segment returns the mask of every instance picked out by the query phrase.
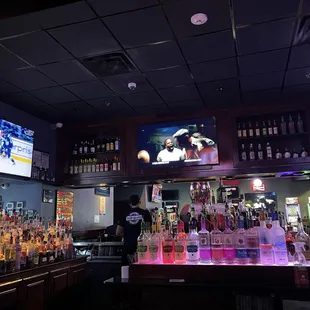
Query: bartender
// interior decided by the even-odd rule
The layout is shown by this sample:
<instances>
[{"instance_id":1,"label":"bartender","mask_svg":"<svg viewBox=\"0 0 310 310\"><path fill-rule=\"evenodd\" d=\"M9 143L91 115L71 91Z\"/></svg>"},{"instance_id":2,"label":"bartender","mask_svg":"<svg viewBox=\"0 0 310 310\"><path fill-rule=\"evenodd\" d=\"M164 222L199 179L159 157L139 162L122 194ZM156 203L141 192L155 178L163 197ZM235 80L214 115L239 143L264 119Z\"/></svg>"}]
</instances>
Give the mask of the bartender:
<instances>
[{"instance_id":1,"label":"bartender","mask_svg":"<svg viewBox=\"0 0 310 310\"><path fill-rule=\"evenodd\" d=\"M137 257L136 253L137 249L137 239L141 232L141 223L142 221L151 223L152 220L149 211L144 209L140 208L141 203L139 195L132 195L129 200L130 209L126 213L124 217L117 227L116 231L116 235L124 238L124 247L122 259L122 266L128 265L137 261Z\"/></svg>"}]
</instances>

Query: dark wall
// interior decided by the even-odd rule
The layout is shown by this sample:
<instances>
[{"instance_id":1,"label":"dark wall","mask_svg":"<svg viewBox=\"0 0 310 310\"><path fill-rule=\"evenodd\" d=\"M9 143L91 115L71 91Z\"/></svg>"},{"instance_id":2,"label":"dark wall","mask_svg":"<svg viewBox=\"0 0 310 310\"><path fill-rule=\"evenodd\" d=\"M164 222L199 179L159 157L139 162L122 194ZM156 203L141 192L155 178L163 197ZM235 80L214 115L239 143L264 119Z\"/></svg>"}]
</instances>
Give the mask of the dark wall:
<instances>
[{"instance_id":1,"label":"dark wall","mask_svg":"<svg viewBox=\"0 0 310 310\"><path fill-rule=\"evenodd\" d=\"M34 149L46 152L50 154L50 169L55 175L56 151L56 131L51 128L51 124L38 118L24 112L2 102L0 102L0 117L8 121L12 122L30 129L34 130L35 134L34 141Z\"/></svg>"}]
</instances>

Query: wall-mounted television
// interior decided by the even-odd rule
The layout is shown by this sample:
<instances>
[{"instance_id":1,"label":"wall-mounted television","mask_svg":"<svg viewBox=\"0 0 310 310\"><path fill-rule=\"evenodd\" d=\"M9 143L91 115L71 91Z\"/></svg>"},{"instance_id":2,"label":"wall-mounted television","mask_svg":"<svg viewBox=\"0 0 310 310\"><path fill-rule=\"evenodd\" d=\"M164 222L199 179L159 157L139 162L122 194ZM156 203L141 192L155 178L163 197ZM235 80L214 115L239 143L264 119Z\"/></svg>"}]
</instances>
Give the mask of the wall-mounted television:
<instances>
[{"instance_id":1,"label":"wall-mounted television","mask_svg":"<svg viewBox=\"0 0 310 310\"><path fill-rule=\"evenodd\" d=\"M169 166L172 167L177 166L200 165L214 165L219 163L217 138L216 131L216 122L214 117L205 117L200 119L180 121L165 123L142 125L138 127L137 140L137 156L140 168Z\"/></svg>"},{"instance_id":2,"label":"wall-mounted television","mask_svg":"<svg viewBox=\"0 0 310 310\"><path fill-rule=\"evenodd\" d=\"M21 126L14 124L0 118L0 173L3 173L20 176L29 177L31 176L32 161L33 147L34 132Z\"/></svg>"},{"instance_id":3,"label":"wall-mounted television","mask_svg":"<svg viewBox=\"0 0 310 310\"><path fill-rule=\"evenodd\" d=\"M162 200L165 201L175 200L179 200L179 190L162 190Z\"/></svg>"}]
</instances>

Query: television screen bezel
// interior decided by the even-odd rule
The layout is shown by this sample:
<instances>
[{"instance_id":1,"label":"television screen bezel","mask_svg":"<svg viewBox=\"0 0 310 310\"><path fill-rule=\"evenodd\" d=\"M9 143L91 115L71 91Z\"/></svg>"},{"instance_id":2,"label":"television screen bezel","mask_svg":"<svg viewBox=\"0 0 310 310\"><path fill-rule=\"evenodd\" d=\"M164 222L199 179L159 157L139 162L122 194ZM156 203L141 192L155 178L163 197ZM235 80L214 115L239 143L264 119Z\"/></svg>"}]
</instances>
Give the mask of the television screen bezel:
<instances>
[{"instance_id":1,"label":"television screen bezel","mask_svg":"<svg viewBox=\"0 0 310 310\"><path fill-rule=\"evenodd\" d=\"M217 166L220 165L220 157L219 155L220 143L218 140L219 134L218 130L217 117L213 116L200 116L175 120L160 122L138 123L136 126L135 153L136 163L136 167L140 170L151 170L155 168L157 170L169 168L169 169L174 168L203 167L204 171L206 169L211 170L213 166ZM144 126L149 126L156 125L166 127L172 127L174 123L195 121L207 118L213 118L215 123L215 132L217 140L216 142L218 155L218 162L214 164L207 164L196 162L192 162L184 163L184 161L177 161L169 162L169 164L165 165L140 164L137 158L138 150L139 133L140 129Z\"/></svg>"}]
</instances>

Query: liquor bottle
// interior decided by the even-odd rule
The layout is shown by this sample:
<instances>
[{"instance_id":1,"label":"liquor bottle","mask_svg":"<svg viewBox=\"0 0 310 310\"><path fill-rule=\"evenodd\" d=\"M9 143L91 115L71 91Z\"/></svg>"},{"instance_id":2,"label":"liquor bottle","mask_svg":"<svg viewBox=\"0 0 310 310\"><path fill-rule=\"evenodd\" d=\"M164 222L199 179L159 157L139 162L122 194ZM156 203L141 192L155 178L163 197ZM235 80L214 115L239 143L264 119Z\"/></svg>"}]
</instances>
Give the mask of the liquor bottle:
<instances>
[{"instance_id":1,"label":"liquor bottle","mask_svg":"<svg viewBox=\"0 0 310 310\"><path fill-rule=\"evenodd\" d=\"M110 138L107 138L106 141L106 145L105 149L108 153L110 150Z\"/></svg>"},{"instance_id":2,"label":"liquor bottle","mask_svg":"<svg viewBox=\"0 0 310 310\"><path fill-rule=\"evenodd\" d=\"M174 246L174 240L172 235L171 235L169 222L170 221L166 220L165 229L163 233L162 252L162 259L163 263L174 263L175 259Z\"/></svg>"},{"instance_id":3,"label":"liquor bottle","mask_svg":"<svg viewBox=\"0 0 310 310\"><path fill-rule=\"evenodd\" d=\"M291 115L289 115L289 125L288 123L289 130L289 134L294 134L295 132L295 124L293 120Z\"/></svg>"},{"instance_id":4,"label":"liquor bottle","mask_svg":"<svg viewBox=\"0 0 310 310\"><path fill-rule=\"evenodd\" d=\"M243 161L247 161L247 155L244 144L242 144L241 147L241 160Z\"/></svg>"},{"instance_id":5,"label":"liquor bottle","mask_svg":"<svg viewBox=\"0 0 310 310\"><path fill-rule=\"evenodd\" d=\"M253 144L250 144L249 151L249 159L251 160L255 160L255 152L253 146Z\"/></svg>"},{"instance_id":6,"label":"liquor bottle","mask_svg":"<svg viewBox=\"0 0 310 310\"><path fill-rule=\"evenodd\" d=\"M211 203L213 206L216 202L215 193L214 195L214 191L212 188L212 191L211 194L212 192L211 197Z\"/></svg>"},{"instance_id":7,"label":"liquor bottle","mask_svg":"<svg viewBox=\"0 0 310 310\"><path fill-rule=\"evenodd\" d=\"M214 217L214 228L211 232L211 257L212 263L219 264L223 262L224 253L223 252L223 237L222 233L218 228L218 222L216 214Z\"/></svg>"},{"instance_id":8,"label":"liquor bottle","mask_svg":"<svg viewBox=\"0 0 310 310\"><path fill-rule=\"evenodd\" d=\"M260 130L258 121L256 121L255 130L255 135L256 137L260 137Z\"/></svg>"},{"instance_id":9,"label":"liquor bottle","mask_svg":"<svg viewBox=\"0 0 310 310\"><path fill-rule=\"evenodd\" d=\"M85 141L83 147L83 153L86 154L87 154L89 150L89 146L87 141Z\"/></svg>"},{"instance_id":10,"label":"liquor bottle","mask_svg":"<svg viewBox=\"0 0 310 310\"><path fill-rule=\"evenodd\" d=\"M278 159L282 159L282 156L283 158L281 151L280 153L279 149L277 149L276 152L275 158Z\"/></svg>"},{"instance_id":11,"label":"liquor bottle","mask_svg":"<svg viewBox=\"0 0 310 310\"><path fill-rule=\"evenodd\" d=\"M114 140L115 139L111 138L110 143L110 151L114 151L115 149Z\"/></svg>"},{"instance_id":12,"label":"liquor bottle","mask_svg":"<svg viewBox=\"0 0 310 310\"><path fill-rule=\"evenodd\" d=\"M107 157L104 162L104 170L105 172L109 171L109 163Z\"/></svg>"},{"instance_id":13,"label":"liquor bottle","mask_svg":"<svg viewBox=\"0 0 310 310\"><path fill-rule=\"evenodd\" d=\"M287 133L287 125L285 121L284 116L282 116L281 119L281 133L282 135L286 135Z\"/></svg>"},{"instance_id":14,"label":"liquor bottle","mask_svg":"<svg viewBox=\"0 0 310 310\"><path fill-rule=\"evenodd\" d=\"M101 160L99 167L100 172L103 172L104 170L104 164Z\"/></svg>"},{"instance_id":15,"label":"liquor bottle","mask_svg":"<svg viewBox=\"0 0 310 310\"><path fill-rule=\"evenodd\" d=\"M15 240L15 253L16 257L15 262L15 270L18 271L21 269L21 252L20 237L18 234Z\"/></svg>"},{"instance_id":16,"label":"liquor bottle","mask_svg":"<svg viewBox=\"0 0 310 310\"><path fill-rule=\"evenodd\" d=\"M248 128L249 133L249 137L253 137L254 135L254 134L251 122L249 122L249 130Z\"/></svg>"},{"instance_id":17,"label":"liquor bottle","mask_svg":"<svg viewBox=\"0 0 310 310\"><path fill-rule=\"evenodd\" d=\"M262 134L263 136L267 136L267 128L264 120L262 123Z\"/></svg>"},{"instance_id":18,"label":"liquor bottle","mask_svg":"<svg viewBox=\"0 0 310 310\"><path fill-rule=\"evenodd\" d=\"M74 172L74 162L72 159L69 166L69 174L73 174Z\"/></svg>"},{"instance_id":19,"label":"liquor bottle","mask_svg":"<svg viewBox=\"0 0 310 310\"><path fill-rule=\"evenodd\" d=\"M112 167L112 171L116 171L117 169L117 157L115 156L113 160Z\"/></svg>"},{"instance_id":20,"label":"liquor bottle","mask_svg":"<svg viewBox=\"0 0 310 310\"><path fill-rule=\"evenodd\" d=\"M303 121L301 118L300 114L298 114L297 128L298 132L298 133L302 133L304 132L304 128Z\"/></svg>"},{"instance_id":21,"label":"liquor bottle","mask_svg":"<svg viewBox=\"0 0 310 310\"><path fill-rule=\"evenodd\" d=\"M235 240L235 236L233 231L230 228L230 218L231 220L230 214L226 214L225 217L225 229L223 232L223 244L224 248L223 253L224 257L223 258L223 262L227 264L231 264L235 262L236 260Z\"/></svg>"},{"instance_id":22,"label":"liquor bottle","mask_svg":"<svg viewBox=\"0 0 310 310\"><path fill-rule=\"evenodd\" d=\"M87 173L88 161L87 157L84 161L83 169L83 173Z\"/></svg>"},{"instance_id":23,"label":"liquor bottle","mask_svg":"<svg viewBox=\"0 0 310 310\"><path fill-rule=\"evenodd\" d=\"M152 233L149 239L149 261L152 263L160 263L161 261L161 257L160 253L161 247L161 239L156 226L157 226L155 221L153 224L152 222Z\"/></svg>"},{"instance_id":24,"label":"liquor bottle","mask_svg":"<svg viewBox=\"0 0 310 310\"><path fill-rule=\"evenodd\" d=\"M78 173L80 174L83 173L84 160L82 158L79 163L78 169Z\"/></svg>"},{"instance_id":25,"label":"liquor bottle","mask_svg":"<svg viewBox=\"0 0 310 310\"><path fill-rule=\"evenodd\" d=\"M87 168L87 172L90 173L91 173L92 162L92 158L90 158L88 159Z\"/></svg>"},{"instance_id":26,"label":"liquor bottle","mask_svg":"<svg viewBox=\"0 0 310 310\"><path fill-rule=\"evenodd\" d=\"M235 233L235 238L236 244L235 242L236 254L236 262L239 264L246 264L249 262L247 249L248 247L246 241L246 232L244 228L244 220L243 216L238 216L237 223L238 223L238 227Z\"/></svg>"},{"instance_id":27,"label":"liquor bottle","mask_svg":"<svg viewBox=\"0 0 310 310\"><path fill-rule=\"evenodd\" d=\"M79 172L79 167L78 160L75 160L74 163L74 174L78 174Z\"/></svg>"},{"instance_id":28,"label":"liquor bottle","mask_svg":"<svg viewBox=\"0 0 310 310\"><path fill-rule=\"evenodd\" d=\"M264 158L263 151L261 145L262 144L258 144L258 148L257 155L258 160L263 160Z\"/></svg>"},{"instance_id":29,"label":"liquor bottle","mask_svg":"<svg viewBox=\"0 0 310 310\"><path fill-rule=\"evenodd\" d=\"M187 236L185 232L184 231L184 222L180 220L179 220L177 224L177 233L175 239L174 245L175 259L175 263L181 264L186 263L186 248Z\"/></svg>"},{"instance_id":30,"label":"liquor bottle","mask_svg":"<svg viewBox=\"0 0 310 310\"><path fill-rule=\"evenodd\" d=\"M82 154L83 152L83 143L81 140L79 147L79 154Z\"/></svg>"},{"instance_id":31,"label":"liquor bottle","mask_svg":"<svg viewBox=\"0 0 310 310\"><path fill-rule=\"evenodd\" d=\"M117 157L117 170L120 171L121 169L121 165L119 157Z\"/></svg>"},{"instance_id":32,"label":"liquor bottle","mask_svg":"<svg viewBox=\"0 0 310 310\"><path fill-rule=\"evenodd\" d=\"M242 132L240 123L238 123L237 128L237 134L238 138L241 138L242 136Z\"/></svg>"},{"instance_id":33,"label":"liquor bottle","mask_svg":"<svg viewBox=\"0 0 310 310\"><path fill-rule=\"evenodd\" d=\"M297 150L293 149L292 157L294 158L298 158L299 156L299 154L295 151Z\"/></svg>"},{"instance_id":34,"label":"liquor bottle","mask_svg":"<svg viewBox=\"0 0 310 310\"><path fill-rule=\"evenodd\" d=\"M189 232L187 241L186 252L186 258L187 262L192 263L198 263L199 259L199 238L197 232L197 221L191 220L189 224Z\"/></svg>"},{"instance_id":35,"label":"liquor bottle","mask_svg":"<svg viewBox=\"0 0 310 310\"><path fill-rule=\"evenodd\" d=\"M275 120L273 120L273 135L278 135L278 127Z\"/></svg>"},{"instance_id":36,"label":"liquor bottle","mask_svg":"<svg viewBox=\"0 0 310 310\"><path fill-rule=\"evenodd\" d=\"M96 158L93 158L92 161L91 167L91 171L92 173L96 172L96 160L97 162Z\"/></svg>"},{"instance_id":37,"label":"liquor bottle","mask_svg":"<svg viewBox=\"0 0 310 310\"><path fill-rule=\"evenodd\" d=\"M105 138L102 138L101 143L101 152L106 152L106 142Z\"/></svg>"},{"instance_id":38,"label":"liquor bottle","mask_svg":"<svg viewBox=\"0 0 310 310\"><path fill-rule=\"evenodd\" d=\"M247 132L246 127L244 122L242 125L242 137L246 137L245 138L247 137Z\"/></svg>"},{"instance_id":39,"label":"liquor bottle","mask_svg":"<svg viewBox=\"0 0 310 310\"><path fill-rule=\"evenodd\" d=\"M96 153L97 153L101 152L101 142L99 138L97 138L96 141Z\"/></svg>"},{"instance_id":40,"label":"liquor bottle","mask_svg":"<svg viewBox=\"0 0 310 310\"><path fill-rule=\"evenodd\" d=\"M95 171L96 172L100 172L100 165L99 160L96 160Z\"/></svg>"},{"instance_id":41,"label":"liquor bottle","mask_svg":"<svg viewBox=\"0 0 310 310\"><path fill-rule=\"evenodd\" d=\"M308 157L308 152L304 149L306 148L302 147L301 154L300 156L303 157Z\"/></svg>"},{"instance_id":42,"label":"liquor bottle","mask_svg":"<svg viewBox=\"0 0 310 310\"><path fill-rule=\"evenodd\" d=\"M72 152L73 155L77 155L78 153L78 149L77 144L75 144Z\"/></svg>"},{"instance_id":43,"label":"liquor bottle","mask_svg":"<svg viewBox=\"0 0 310 310\"><path fill-rule=\"evenodd\" d=\"M143 220L141 223L141 232L138 238L137 243L138 241L137 249L137 253L138 263L140 263L144 264L148 262L149 258L148 242L148 238L145 233L145 227L146 229L145 223Z\"/></svg>"},{"instance_id":44,"label":"liquor bottle","mask_svg":"<svg viewBox=\"0 0 310 310\"><path fill-rule=\"evenodd\" d=\"M90 145L90 153L95 153L96 149L95 143L94 139L93 139Z\"/></svg>"},{"instance_id":45,"label":"liquor bottle","mask_svg":"<svg viewBox=\"0 0 310 310\"><path fill-rule=\"evenodd\" d=\"M266 154L267 160L273 159L272 158L272 149L269 143L270 142L267 142L266 149Z\"/></svg>"},{"instance_id":46,"label":"liquor bottle","mask_svg":"<svg viewBox=\"0 0 310 310\"><path fill-rule=\"evenodd\" d=\"M210 238L210 234L206 229L206 216L204 213L201 218L201 229L198 234L199 238L199 250L200 262L205 263L210 263L211 261L211 257Z\"/></svg>"},{"instance_id":47,"label":"liquor bottle","mask_svg":"<svg viewBox=\"0 0 310 310\"><path fill-rule=\"evenodd\" d=\"M287 150L289 149L285 148L284 155L283 157L286 159L291 158L291 153Z\"/></svg>"},{"instance_id":48,"label":"liquor bottle","mask_svg":"<svg viewBox=\"0 0 310 310\"><path fill-rule=\"evenodd\" d=\"M274 263L274 257L272 243L272 238L270 230L266 227L265 216L263 212L261 212L260 215L260 223L259 234L260 248L260 252L261 264L264 265L273 265Z\"/></svg>"},{"instance_id":49,"label":"liquor bottle","mask_svg":"<svg viewBox=\"0 0 310 310\"><path fill-rule=\"evenodd\" d=\"M259 228L260 224L257 218L253 222L253 219L249 219L249 228L247 231L246 237L247 251L249 262L251 264L259 264L260 262L260 258L259 237Z\"/></svg>"},{"instance_id":50,"label":"liquor bottle","mask_svg":"<svg viewBox=\"0 0 310 310\"><path fill-rule=\"evenodd\" d=\"M295 236L296 243L297 242L304 242L307 248L308 247L309 249L309 240L310 242L309 236L304 230L304 229L300 215L298 214L297 222L298 220L297 228L297 232Z\"/></svg>"},{"instance_id":51,"label":"liquor bottle","mask_svg":"<svg viewBox=\"0 0 310 310\"><path fill-rule=\"evenodd\" d=\"M271 231L272 238L273 242L274 260L276 265L287 265L288 263L288 259L286 243L285 232L280 226L277 212L273 212L273 219Z\"/></svg>"},{"instance_id":52,"label":"liquor bottle","mask_svg":"<svg viewBox=\"0 0 310 310\"><path fill-rule=\"evenodd\" d=\"M271 124L271 122L272 121L268 120L268 135L271 136L273 135L273 128Z\"/></svg>"},{"instance_id":53,"label":"liquor bottle","mask_svg":"<svg viewBox=\"0 0 310 310\"><path fill-rule=\"evenodd\" d=\"M120 140L117 136L115 139L114 145L115 147L115 151L119 151L120 149Z\"/></svg>"}]
</instances>

